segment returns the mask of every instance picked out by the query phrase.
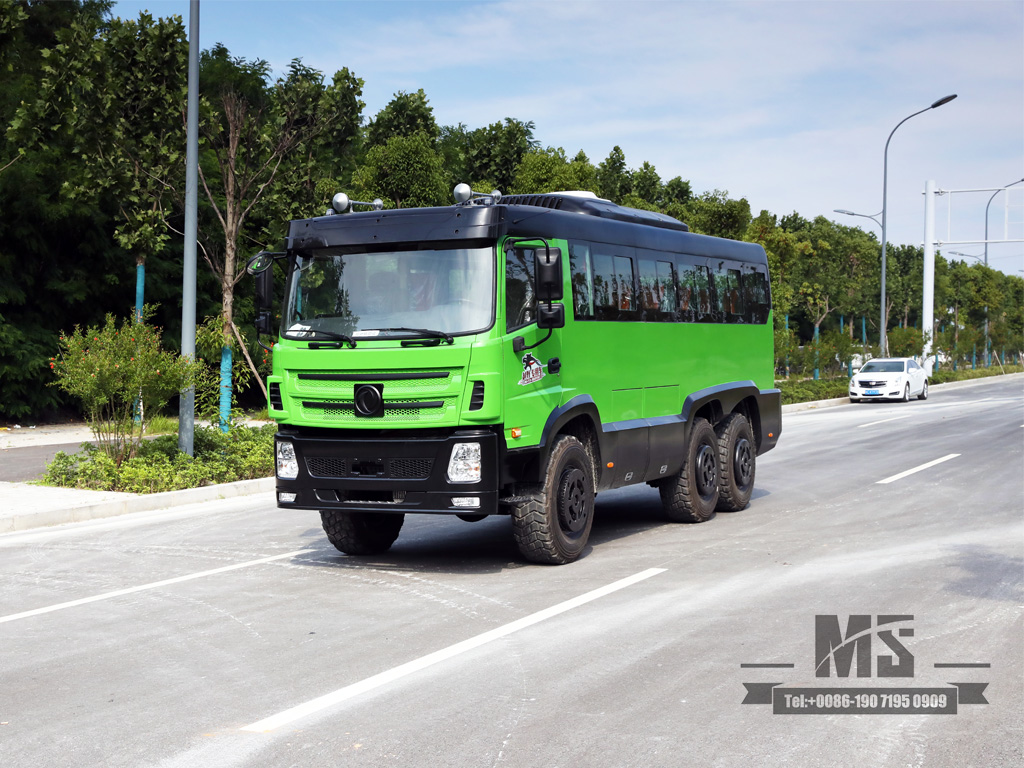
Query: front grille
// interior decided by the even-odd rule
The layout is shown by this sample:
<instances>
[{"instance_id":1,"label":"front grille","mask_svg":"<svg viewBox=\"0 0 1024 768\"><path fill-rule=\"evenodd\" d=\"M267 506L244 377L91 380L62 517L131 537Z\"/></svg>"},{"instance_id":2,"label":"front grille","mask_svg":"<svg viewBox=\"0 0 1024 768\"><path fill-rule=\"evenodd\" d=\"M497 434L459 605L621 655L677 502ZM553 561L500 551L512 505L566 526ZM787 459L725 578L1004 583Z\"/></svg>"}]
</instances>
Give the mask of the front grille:
<instances>
[{"instance_id":1,"label":"front grille","mask_svg":"<svg viewBox=\"0 0 1024 768\"><path fill-rule=\"evenodd\" d=\"M430 474L433 464L433 458L397 458L381 461L379 465L372 465L364 460L357 463L355 459L331 457L306 457L307 470L311 476L322 478L377 477L396 479L426 479Z\"/></svg>"}]
</instances>

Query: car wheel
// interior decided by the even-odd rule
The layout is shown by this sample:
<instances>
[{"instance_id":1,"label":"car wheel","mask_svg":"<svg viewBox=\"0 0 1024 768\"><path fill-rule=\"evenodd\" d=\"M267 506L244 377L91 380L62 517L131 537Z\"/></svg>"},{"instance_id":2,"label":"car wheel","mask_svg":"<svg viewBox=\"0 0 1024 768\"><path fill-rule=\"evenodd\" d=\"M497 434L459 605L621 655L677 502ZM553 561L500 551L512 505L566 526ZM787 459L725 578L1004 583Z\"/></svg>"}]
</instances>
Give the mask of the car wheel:
<instances>
[{"instance_id":1,"label":"car wheel","mask_svg":"<svg viewBox=\"0 0 1024 768\"><path fill-rule=\"evenodd\" d=\"M928 397L928 383L927 378L923 383L922 391L918 396L918 400L926 400Z\"/></svg>"},{"instance_id":2,"label":"car wheel","mask_svg":"<svg viewBox=\"0 0 1024 768\"><path fill-rule=\"evenodd\" d=\"M851 403L858 403L862 401L858 398L852 397L852 396L849 398Z\"/></svg>"},{"instance_id":3,"label":"car wheel","mask_svg":"<svg viewBox=\"0 0 1024 768\"><path fill-rule=\"evenodd\" d=\"M908 383L905 387L901 401L904 402L908 402L910 398L910 388Z\"/></svg>"},{"instance_id":4,"label":"car wheel","mask_svg":"<svg viewBox=\"0 0 1024 768\"><path fill-rule=\"evenodd\" d=\"M659 488L664 514L670 521L696 523L704 522L714 517L719 495L718 438L709 422L701 417L694 420L682 468L676 474L660 481Z\"/></svg>"},{"instance_id":5,"label":"car wheel","mask_svg":"<svg viewBox=\"0 0 1024 768\"><path fill-rule=\"evenodd\" d=\"M337 510L320 510L322 525L329 540L338 550L349 555L360 556L378 555L387 551L397 538L404 522L404 514L371 513Z\"/></svg>"},{"instance_id":6,"label":"car wheel","mask_svg":"<svg viewBox=\"0 0 1024 768\"><path fill-rule=\"evenodd\" d=\"M574 436L561 436L551 451L543 485L523 489L525 493L511 509L514 538L522 555L530 561L548 564L565 564L576 560L582 553L587 543L593 521L594 505L594 463L586 449Z\"/></svg>"},{"instance_id":7,"label":"car wheel","mask_svg":"<svg viewBox=\"0 0 1024 768\"><path fill-rule=\"evenodd\" d=\"M715 429L718 440L719 462L719 498L716 506L717 510L730 512L742 510L748 506L754 485L756 453L752 431L749 422L742 414L734 413L725 418Z\"/></svg>"}]
</instances>

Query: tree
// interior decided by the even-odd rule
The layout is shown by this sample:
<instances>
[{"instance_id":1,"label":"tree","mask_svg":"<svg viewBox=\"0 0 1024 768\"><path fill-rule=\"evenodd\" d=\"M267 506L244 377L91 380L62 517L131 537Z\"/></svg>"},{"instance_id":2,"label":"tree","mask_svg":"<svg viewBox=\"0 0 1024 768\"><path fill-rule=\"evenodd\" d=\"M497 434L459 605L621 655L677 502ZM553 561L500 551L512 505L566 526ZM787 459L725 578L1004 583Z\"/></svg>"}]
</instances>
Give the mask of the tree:
<instances>
[{"instance_id":1,"label":"tree","mask_svg":"<svg viewBox=\"0 0 1024 768\"><path fill-rule=\"evenodd\" d=\"M598 194L603 198L617 203L631 191L632 187L627 167L624 153L620 147L615 145L605 160L600 163L597 169Z\"/></svg>"},{"instance_id":2,"label":"tree","mask_svg":"<svg viewBox=\"0 0 1024 768\"><path fill-rule=\"evenodd\" d=\"M398 91L391 100L367 126L367 143L369 148L382 146L391 138L397 136L409 137L418 133L426 135L431 145L439 138L440 132L423 88L414 93Z\"/></svg>"},{"instance_id":3,"label":"tree","mask_svg":"<svg viewBox=\"0 0 1024 768\"><path fill-rule=\"evenodd\" d=\"M685 220L693 232L731 239L742 239L752 219L749 203L743 198L738 200L730 199L726 191L714 190L693 198L683 207L687 213Z\"/></svg>"},{"instance_id":4,"label":"tree","mask_svg":"<svg viewBox=\"0 0 1024 768\"><path fill-rule=\"evenodd\" d=\"M645 160L640 168L632 172L631 178L632 184L632 192L652 206L660 206L663 198L663 189L660 177L657 173L655 167Z\"/></svg>"},{"instance_id":5,"label":"tree","mask_svg":"<svg viewBox=\"0 0 1024 768\"><path fill-rule=\"evenodd\" d=\"M419 133L408 136L395 135L383 145L371 148L362 167L357 171L353 179L357 193L366 198L378 197L384 200L386 207L393 208L445 205L449 192L440 156L433 148L431 140L426 134Z\"/></svg>"},{"instance_id":6,"label":"tree","mask_svg":"<svg viewBox=\"0 0 1024 768\"><path fill-rule=\"evenodd\" d=\"M221 366L221 417L224 428L230 420L235 287L245 273L239 258L239 242L251 211L273 187L288 161L303 153L310 143L338 128L339 124L351 124L352 115L337 113L325 105L347 102L336 92L346 86L347 78L335 79L326 90L317 72L304 67L298 59L292 61L287 74L272 86L268 83L269 67L264 60L248 61L240 57L232 57L225 46L219 44L202 53L200 65L201 111L200 130L202 142L199 176L224 250L204 248L204 256L221 285L224 348Z\"/></svg>"},{"instance_id":7,"label":"tree","mask_svg":"<svg viewBox=\"0 0 1024 768\"><path fill-rule=\"evenodd\" d=\"M540 146L533 136L534 123L520 121L506 116L503 122L496 122L484 128L478 128L468 135L467 178L462 180L488 187L485 181L502 192L513 188L517 171L526 154Z\"/></svg>"},{"instance_id":8,"label":"tree","mask_svg":"<svg viewBox=\"0 0 1024 768\"><path fill-rule=\"evenodd\" d=\"M144 12L137 21L111 19L97 32L95 19L85 16L58 34L58 45L43 52L43 79L35 99L21 105L11 131L28 146L46 144L52 137L47 125L57 124L75 145L76 162L67 166L62 192L72 200L105 193L118 203L118 222L113 234L116 242L136 258L136 312L141 313L144 297L144 281L146 260L162 250L171 236L166 224L175 187L183 176L184 131L181 117L186 96L187 42L180 17L156 20Z\"/></svg>"},{"instance_id":9,"label":"tree","mask_svg":"<svg viewBox=\"0 0 1024 768\"><path fill-rule=\"evenodd\" d=\"M534 194L568 190L597 192L596 170L590 163L585 154L581 150L570 162L562 148L549 148L545 150L532 150L523 158L510 191L514 194Z\"/></svg>"}]
</instances>

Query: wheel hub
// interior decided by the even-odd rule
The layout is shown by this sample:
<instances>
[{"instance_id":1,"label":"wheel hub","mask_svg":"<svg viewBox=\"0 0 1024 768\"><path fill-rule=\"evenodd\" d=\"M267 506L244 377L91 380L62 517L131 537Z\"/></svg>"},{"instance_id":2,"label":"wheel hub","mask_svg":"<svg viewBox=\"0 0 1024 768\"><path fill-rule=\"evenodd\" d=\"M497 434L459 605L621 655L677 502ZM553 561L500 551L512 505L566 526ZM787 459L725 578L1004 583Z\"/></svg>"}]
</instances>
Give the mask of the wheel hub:
<instances>
[{"instance_id":1,"label":"wheel hub","mask_svg":"<svg viewBox=\"0 0 1024 768\"><path fill-rule=\"evenodd\" d=\"M736 443L733 460L734 468L734 477L738 485L742 487L749 485L752 479L753 456L752 449L750 442L744 438L740 438Z\"/></svg>"},{"instance_id":2,"label":"wheel hub","mask_svg":"<svg viewBox=\"0 0 1024 768\"><path fill-rule=\"evenodd\" d=\"M577 533L583 530L586 524L588 515L586 485L586 477L583 471L577 468L569 468L561 476L557 498L559 523L562 530L571 533Z\"/></svg>"},{"instance_id":3,"label":"wheel hub","mask_svg":"<svg viewBox=\"0 0 1024 768\"><path fill-rule=\"evenodd\" d=\"M695 462L697 489L702 498L708 498L713 495L718 485L717 469L713 447L705 444L700 447Z\"/></svg>"}]
</instances>

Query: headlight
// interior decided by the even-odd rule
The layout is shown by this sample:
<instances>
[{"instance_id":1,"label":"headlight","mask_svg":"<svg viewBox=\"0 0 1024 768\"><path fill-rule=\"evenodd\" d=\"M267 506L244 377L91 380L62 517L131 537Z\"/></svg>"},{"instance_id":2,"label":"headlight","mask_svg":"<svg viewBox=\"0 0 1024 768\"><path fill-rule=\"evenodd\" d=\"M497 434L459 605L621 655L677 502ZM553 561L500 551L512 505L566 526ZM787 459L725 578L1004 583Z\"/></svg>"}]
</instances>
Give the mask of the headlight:
<instances>
[{"instance_id":1,"label":"headlight","mask_svg":"<svg viewBox=\"0 0 1024 768\"><path fill-rule=\"evenodd\" d=\"M293 479L297 478L298 472L298 465L293 443L289 441L280 441L276 443L276 457L277 477L284 479Z\"/></svg>"},{"instance_id":2,"label":"headlight","mask_svg":"<svg viewBox=\"0 0 1024 768\"><path fill-rule=\"evenodd\" d=\"M453 448L447 471L448 481L454 483L472 483L479 482L481 478L481 448L480 443L458 443Z\"/></svg>"}]
</instances>

